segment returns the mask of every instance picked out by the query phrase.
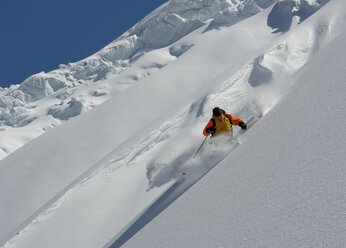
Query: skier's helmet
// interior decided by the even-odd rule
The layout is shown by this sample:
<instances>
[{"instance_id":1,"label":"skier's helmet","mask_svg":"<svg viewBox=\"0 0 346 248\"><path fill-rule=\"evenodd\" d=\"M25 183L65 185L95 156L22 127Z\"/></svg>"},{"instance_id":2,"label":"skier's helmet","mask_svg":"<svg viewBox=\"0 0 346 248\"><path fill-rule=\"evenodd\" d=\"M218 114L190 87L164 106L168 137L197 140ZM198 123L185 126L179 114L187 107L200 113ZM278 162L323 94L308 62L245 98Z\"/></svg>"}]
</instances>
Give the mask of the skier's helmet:
<instances>
[{"instance_id":1,"label":"skier's helmet","mask_svg":"<svg viewBox=\"0 0 346 248\"><path fill-rule=\"evenodd\" d=\"M222 115L222 111L219 107L215 107L213 110L213 114L216 118L217 117Z\"/></svg>"}]
</instances>

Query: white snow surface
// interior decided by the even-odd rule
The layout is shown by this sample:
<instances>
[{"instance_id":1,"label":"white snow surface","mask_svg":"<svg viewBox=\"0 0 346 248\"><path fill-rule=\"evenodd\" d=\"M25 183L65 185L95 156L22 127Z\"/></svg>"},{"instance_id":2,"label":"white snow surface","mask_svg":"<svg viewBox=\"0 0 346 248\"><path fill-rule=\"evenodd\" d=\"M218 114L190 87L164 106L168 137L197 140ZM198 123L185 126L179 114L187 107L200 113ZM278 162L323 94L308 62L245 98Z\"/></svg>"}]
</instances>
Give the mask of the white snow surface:
<instances>
[{"instance_id":1,"label":"white snow surface","mask_svg":"<svg viewBox=\"0 0 346 248\"><path fill-rule=\"evenodd\" d=\"M3 158L0 162L0 246L5 247L145 247L275 247L285 245L289 247L341 247L345 242L345 171L343 167L345 99L344 77L345 59L343 45L345 40L346 2L339 0L297 0L279 1L263 0L245 1L171 0L154 11L122 36L97 53L79 62L63 65L55 71L33 75L22 83L0 91L0 151ZM219 106L248 122L258 120L245 134L234 126L235 138L231 142L222 137L206 144L196 158L191 158L204 138L201 133L214 106Z\"/></svg>"},{"instance_id":2,"label":"white snow surface","mask_svg":"<svg viewBox=\"0 0 346 248\"><path fill-rule=\"evenodd\" d=\"M294 77L295 84L284 95L280 101L273 109L242 137L242 144L201 180L126 243L123 247L277 247L346 247L346 184L345 149L346 83L346 54L344 50L346 42L346 31L317 55ZM118 247L115 243L112 247Z\"/></svg>"}]
</instances>

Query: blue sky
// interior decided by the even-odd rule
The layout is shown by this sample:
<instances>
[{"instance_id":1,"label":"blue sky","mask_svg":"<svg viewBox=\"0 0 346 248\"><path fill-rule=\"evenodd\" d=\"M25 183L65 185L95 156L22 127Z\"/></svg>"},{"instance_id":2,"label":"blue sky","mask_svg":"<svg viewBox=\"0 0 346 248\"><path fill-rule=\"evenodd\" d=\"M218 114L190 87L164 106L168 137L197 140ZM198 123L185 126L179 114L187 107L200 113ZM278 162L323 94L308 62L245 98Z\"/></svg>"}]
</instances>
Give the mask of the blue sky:
<instances>
[{"instance_id":1,"label":"blue sky","mask_svg":"<svg viewBox=\"0 0 346 248\"><path fill-rule=\"evenodd\" d=\"M43 71L47 72L57 68L59 64L78 61L96 52L118 37L157 7L169 0L152 0L148 1L142 0L27 0L0 0L0 87L6 87L10 84L18 84L31 75Z\"/></svg>"}]
</instances>

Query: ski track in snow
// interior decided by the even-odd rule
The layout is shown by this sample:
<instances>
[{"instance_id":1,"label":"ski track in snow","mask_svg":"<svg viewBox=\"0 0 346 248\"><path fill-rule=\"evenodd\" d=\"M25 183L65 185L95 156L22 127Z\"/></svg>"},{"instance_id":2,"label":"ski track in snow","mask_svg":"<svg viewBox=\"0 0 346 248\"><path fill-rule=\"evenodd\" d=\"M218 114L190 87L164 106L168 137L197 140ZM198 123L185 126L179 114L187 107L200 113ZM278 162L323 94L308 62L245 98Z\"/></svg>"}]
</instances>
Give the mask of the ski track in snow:
<instances>
[{"instance_id":1,"label":"ski track in snow","mask_svg":"<svg viewBox=\"0 0 346 248\"><path fill-rule=\"evenodd\" d=\"M204 147L194 160L190 154L189 158L182 166L182 171L186 173L186 175L177 175L176 178L169 188L168 188L147 207L133 220L124 228L124 230L117 235L103 247L109 247L116 248L121 246L161 212L205 175L240 145L240 140L244 140L244 136L249 130L244 133L242 132L234 137L234 140L230 143L226 137L218 138L211 143L206 143L206 147ZM250 123L249 129L256 123L257 119L252 119Z\"/></svg>"}]
</instances>

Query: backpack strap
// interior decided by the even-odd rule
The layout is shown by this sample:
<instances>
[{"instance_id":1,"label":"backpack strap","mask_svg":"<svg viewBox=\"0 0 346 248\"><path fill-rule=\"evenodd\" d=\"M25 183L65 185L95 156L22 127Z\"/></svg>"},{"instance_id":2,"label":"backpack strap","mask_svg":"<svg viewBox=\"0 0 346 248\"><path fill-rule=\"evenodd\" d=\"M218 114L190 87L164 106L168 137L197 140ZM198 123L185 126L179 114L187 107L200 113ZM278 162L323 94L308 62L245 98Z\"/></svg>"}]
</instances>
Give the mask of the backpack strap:
<instances>
[{"instance_id":1,"label":"backpack strap","mask_svg":"<svg viewBox=\"0 0 346 248\"><path fill-rule=\"evenodd\" d=\"M213 126L216 131L216 123L215 119L211 118L210 121L212 121L213 125L211 126L212 128ZM214 136L214 134L211 135ZM209 127L209 128L210 128L211 127Z\"/></svg>"},{"instance_id":2,"label":"backpack strap","mask_svg":"<svg viewBox=\"0 0 346 248\"><path fill-rule=\"evenodd\" d=\"M210 120L212 121L214 127L216 127L216 123L215 119L211 118Z\"/></svg>"},{"instance_id":3,"label":"backpack strap","mask_svg":"<svg viewBox=\"0 0 346 248\"><path fill-rule=\"evenodd\" d=\"M231 126L232 126L232 119L228 113L226 116L227 117L229 121Z\"/></svg>"}]
</instances>

